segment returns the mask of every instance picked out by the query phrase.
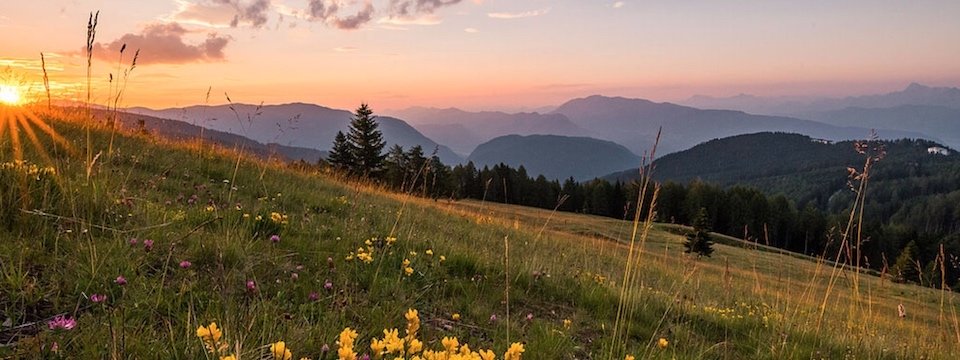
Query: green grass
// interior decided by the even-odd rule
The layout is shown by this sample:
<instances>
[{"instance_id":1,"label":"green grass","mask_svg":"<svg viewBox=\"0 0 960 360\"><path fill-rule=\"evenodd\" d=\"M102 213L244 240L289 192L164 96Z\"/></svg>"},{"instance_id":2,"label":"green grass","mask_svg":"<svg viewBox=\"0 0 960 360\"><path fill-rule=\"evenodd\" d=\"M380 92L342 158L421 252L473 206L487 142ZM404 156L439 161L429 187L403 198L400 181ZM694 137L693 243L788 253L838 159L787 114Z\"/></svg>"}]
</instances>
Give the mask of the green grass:
<instances>
[{"instance_id":1,"label":"green grass","mask_svg":"<svg viewBox=\"0 0 960 360\"><path fill-rule=\"evenodd\" d=\"M194 359L208 357L195 333L198 326L216 321L234 353L254 359L267 355L267 344L283 339L296 357L323 358L324 344L335 350L336 337L345 326L359 330L358 353L368 352L371 337L380 337L384 329L405 327L404 311L417 308L423 324L420 336L427 348L440 349L442 337L455 336L475 349L492 347L500 357L511 342L524 342L526 359L621 358L628 353L644 358L710 359L857 358L954 358L959 357L956 295L861 275L859 302L850 285L855 273L846 271L830 287L831 263L743 246L717 245L713 258L698 261L683 255L679 230L658 224L645 243L638 265L642 286L631 288L625 346L611 347L631 222L475 201L435 201L386 192L372 186L337 181L327 175L298 170L198 144L173 144L147 136L119 134L109 154L110 131L93 130L93 153L103 152L87 179L84 132L80 123L50 119L52 126L70 142L72 151L41 139L57 171L57 176L28 177L7 169L0 187L2 203L0 234L0 322L0 357L135 358ZM371 264L345 258L370 239L398 238L392 246L376 245ZM70 331L49 331L46 322L58 313L74 317L78 325ZM0 137L0 163L12 160L10 137ZM24 144L26 160L46 165L34 147ZM92 294L107 294L108 301L96 305L87 298ZM273 212L287 216L286 225L270 221ZM403 259L410 259L413 275L403 275ZM909 316L900 319L895 308L902 302ZM659 337L670 341L664 350L654 346ZM142 246L145 238L155 241L150 252ZM122 274L128 281L124 287L113 282ZM821 320L819 307L829 291ZM282 238L277 244L268 239L274 233Z\"/></svg>"}]
</instances>

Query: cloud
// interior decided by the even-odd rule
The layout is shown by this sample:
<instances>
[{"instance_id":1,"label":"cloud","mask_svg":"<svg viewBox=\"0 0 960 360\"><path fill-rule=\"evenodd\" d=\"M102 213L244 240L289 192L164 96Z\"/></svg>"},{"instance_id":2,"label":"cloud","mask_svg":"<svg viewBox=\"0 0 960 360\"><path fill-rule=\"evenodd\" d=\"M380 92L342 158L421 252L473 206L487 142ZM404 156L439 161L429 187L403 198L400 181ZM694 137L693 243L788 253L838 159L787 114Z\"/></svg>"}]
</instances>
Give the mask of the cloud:
<instances>
[{"instance_id":1,"label":"cloud","mask_svg":"<svg viewBox=\"0 0 960 360\"><path fill-rule=\"evenodd\" d=\"M614 8L620 8L624 6L625 5L624 1L617 1L612 4L613 9Z\"/></svg>"},{"instance_id":2,"label":"cloud","mask_svg":"<svg viewBox=\"0 0 960 360\"><path fill-rule=\"evenodd\" d=\"M336 52L346 53L347 52L353 52L359 50L358 48L350 46L344 46L340 47L337 47L333 49Z\"/></svg>"},{"instance_id":3,"label":"cloud","mask_svg":"<svg viewBox=\"0 0 960 360\"><path fill-rule=\"evenodd\" d=\"M436 25L442 23L442 21L438 16L430 14L414 17L385 17L381 18L376 22L379 24L402 26L411 25Z\"/></svg>"},{"instance_id":4,"label":"cloud","mask_svg":"<svg viewBox=\"0 0 960 360\"><path fill-rule=\"evenodd\" d=\"M465 27L464 32L471 33L478 33L479 31L478 29L474 28L466 28Z\"/></svg>"},{"instance_id":5,"label":"cloud","mask_svg":"<svg viewBox=\"0 0 960 360\"><path fill-rule=\"evenodd\" d=\"M404 17L415 16L425 14L431 14L435 11L440 8L457 4L463 0L390 0L389 12L391 17Z\"/></svg>"},{"instance_id":6,"label":"cloud","mask_svg":"<svg viewBox=\"0 0 960 360\"><path fill-rule=\"evenodd\" d=\"M546 9L541 9L522 12L516 12L512 13L508 12L501 12L487 13L488 17L498 19L513 19L534 17L538 16L543 15L549 12L550 8L544 8Z\"/></svg>"},{"instance_id":7,"label":"cloud","mask_svg":"<svg viewBox=\"0 0 960 360\"><path fill-rule=\"evenodd\" d=\"M249 26L256 28L261 28L268 22L268 14L272 8L270 0L176 0L177 10L165 20L181 23L222 28L228 27Z\"/></svg>"},{"instance_id":8,"label":"cloud","mask_svg":"<svg viewBox=\"0 0 960 360\"><path fill-rule=\"evenodd\" d=\"M353 30L359 28L373 19L374 7L370 1L366 1L361 8L355 14L344 16L339 15L341 8L338 0L309 0L307 11L307 19L311 21L320 21L328 25L339 29L348 30Z\"/></svg>"},{"instance_id":9,"label":"cloud","mask_svg":"<svg viewBox=\"0 0 960 360\"><path fill-rule=\"evenodd\" d=\"M128 33L113 41L105 44L97 43L94 47L94 55L101 60L115 61L120 50L126 44L127 50L140 49L141 51L137 64L180 64L184 63L221 61L225 59L224 49L231 40L229 37L221 36L215 33L209 33L204 41L196 44L187 44L184 38L189 32L177 23L148 25L140 34Z\"/></svg>"}]
</instances>

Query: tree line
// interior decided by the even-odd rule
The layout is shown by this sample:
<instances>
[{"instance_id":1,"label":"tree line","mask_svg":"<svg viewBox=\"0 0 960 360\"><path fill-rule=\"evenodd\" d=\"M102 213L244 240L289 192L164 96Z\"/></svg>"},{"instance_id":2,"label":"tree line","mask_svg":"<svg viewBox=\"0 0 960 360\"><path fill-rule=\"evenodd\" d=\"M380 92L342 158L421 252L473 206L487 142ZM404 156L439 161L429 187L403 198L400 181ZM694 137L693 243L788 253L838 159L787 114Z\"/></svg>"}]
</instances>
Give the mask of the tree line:
<instances>
[{"instance_id":1,"label":"tree line","mask_svg":"<svg viewBox=\"0 0 960 360\"><path fill-rule=\"evenodd\" d=\"M631 220L639 209L642 218L650 210L648 204L635 204L641 186L635 181L609 181L601 179L579 182L571 177L562 181L529 174L522 165L516 168L503 164L479 168L471 162L449 166L441 162L434 148L429 155L420 145L406 149L396 144L387 150L371 110L364 103L355 112L347 134L338 133L325 165L342 173L375 181L396 190L436 199L474 199ZM826 206L819 206L817 201L808 201L798 206L794 200L782 194L772 195L752 187L734 186L725 187L697 180L683 184L669 181L661 184L655 208L657 222L689 225L719 233L795 252L832 259L839 249L839 233L848 221L849 207L838 205L837 201L851 198L849 194L836 194ZM870 268L886 272L894 280L940 286L941 281L952 288L960 275L960 263L955 254L960 254L960 189L948 195L905 204L871 201L866 204L865 241L860 262ZM882 183L875 192L881 199L897 192L895 182ZM891 210L891 206L906 206L917 211ZM909 187L901 191L911 194L917 190ZM941 262L946 276L941 277ZM942 244L945 256L940 258Z\"/></svg>"}]
</instances>

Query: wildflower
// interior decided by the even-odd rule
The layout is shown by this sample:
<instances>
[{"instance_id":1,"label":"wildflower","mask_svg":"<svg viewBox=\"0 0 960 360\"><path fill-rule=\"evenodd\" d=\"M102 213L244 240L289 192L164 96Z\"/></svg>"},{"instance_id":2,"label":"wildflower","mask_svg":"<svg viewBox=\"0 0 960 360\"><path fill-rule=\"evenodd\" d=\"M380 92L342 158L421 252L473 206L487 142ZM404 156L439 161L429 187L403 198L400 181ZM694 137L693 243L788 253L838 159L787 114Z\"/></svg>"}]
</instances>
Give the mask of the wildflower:
<instances>
[{"instance_id":1,"label":"wildflower","mask_svg":"<svg viewBox=\"0 0 960 360\"><path fill-rule=\"evenodd\" d=\"M432 249L429 249L425 251L425 254L429 256L435 255L434 254L434 253Z\"/></svg>"},{"instance_id":2,"label":"wildflower","mask_svg":"<svg viewBox=\"0 0 960 360\"><path fill-rule=\"evenodd\" d=\"M293 281L298 280L299 276L299 274L295 272L293 273L291 273L291 280Z\"/></svg>"},{"instance_id":3,"label":"wildflower","mask_svg":"<svg viewBox=\"0 0 960 360\"><path fill-rule=\"evenodd\" d=\"M232 355L226 355L228 356L224 356L220 357L220 360L237 360L236 356Z\"/></svg>"},{"instance_id":4,"label":"wildflower","mask_svg":"<svg viewBox=\"0 0 960 360\"><path fill-rule=\"evenodd\" d=\"M292 358L292 353L288 348L283 341L279 341L270 345L270 351L275 360L288 360Z\"/></svg>"},{"instance_id":5,"label":"wildflower","mask_svg":"<svg viewBox=\"0 0 960 360\"><path fill-rule=\"evenodd\" d=\"M412 267L406 267L403 269L406 276L409 276L413 274L414 270Z\"/></svg>"},{"instance_id":6,"label":"wildflower","mask_svg":"<svg viewBox=\"0 0 960 360\"><path fill-rule=\"evenodd\" d=\"M132 238L128 240L128 243L132 246L137 245L138 243L138 239L134 238Z\"/></svg>"},{"instance_id":7,"label":"wildflower","mask_svg":"<svg viewBox=\"0 0 960 360\"><path fill-rule=\"evenodd\" d=\"M333 289L333 285L331 281L329 279L325 281L324 285L324 289L328 290L332 290Z\"/></svg>"},{"instance_id":8,"label":"wildflower","mask_svg":"<svg viewBox=\"0 0 960 360\"><path fill-rule=\"evenodd\" d=\"M332 257L328 257L327 259L327 263L329 268L332 269L335 267L334 261Z\"/></svg>"},{"instance_id":9,"label":"wildflower","mask_svg":"<svg viewBox=\"0 0 960 360\"><path fill-rule=\"evenodd\" d=\"M58 315L48 322L48 326L50 330L70 330L76 327L76 320L62 315Z\"/></svg>"},{"instance_id":10,"label":"wildflower","mask_svg":"<svg viewBox=\"0 0 960 360\"><path fill-rule=\"evenodd\" d=\"M532 313L528 313L526 316L526 320L528 321L532 321L534 319L534 315Z\"/></svg>"},{"instance_id":11,"label":"wildflower","mask_svg":"<svg viewBox=\"0 0 960 360\"><path fill-rule=\"evenodd\" d=\"M316 291L312 292L308 295L308 299L311 301L318 301L319 299L319 295Z\"/></svg>"},{"instance_id":12,"label":"wildflower","mask_svg":"<svg viewBox=\"0 0 960 360\"><path fill-rule=\"evenodd\" d=\"M572 324L572 321L569 319L564 319L563 322L563 327L567 329L570 329Z\"/></svg>"},{"instance_id":13,"label":"wildflower","mask_svg":"<svg viewBox=\"0 0 960 360\"><path fill-rule=\"evenodd\" d=\"M272 243L279 243L280 241L280 236L275 234L273 235L271 235L270 238L269 238Z\"/></svg>"},{"instance_id":14,"label":"wildflower","mask_svg":"<svg viewBox=\"0 0 960 360\"><path fill-rule=\"evenodd\" d=\"M489 322L492 323L496 322L498 319L496 314L491 314L490 319L489 317Z\"/></svg>"},{"instance_id":15,"label":"wildflower","mask_svg":"<svg viewBox=\"0 0 960 360\"><path fill-rule=\"evenodd\" d=\"M326 353L329 352L330 348L328 344L323 344L322 348L321 346L321 351L322 353Z\"/></svg>"},{"instance_id":16,"label":"wildflower","mask_svg":"<svg viewBox=\"0 0 960 360\"><path fill-rule=\"evenodd\" d=\"M454 353L459 349L459 342L457 338L455 337L445 337L443 338L442 338L441 342L443 346L446 350L447 352Z\"/></svg>"},{"instance_id":17,"label":"wildflower","mask_svg":"<svg viewBox=\"0 0 960 360\"><path fill-rule=\"evenodd\" d=\"M190 268L192 265L192 263L190 261L184 260L180 262L179 266L184 269Z\"/></svg>"},{"instance_id":18,"label":"wildflower","mask_svg":"<svg viewBox=\"0 0 960 360\"><path fill-rule=\"evenodd\" d=\"M357 332L348 327L343 330L340 334L337 343L339 346L338 352L338 356L340 360L356 360L356 354L353 349L354 345L354 342L358 336Z\"/></svg>"},{"instance_id":19,"label":"wildflower","mask_svg":"<svg viewBox=\"0 0 960 360\"><path fill-rule=\"evenodd\" d=\"M127 284L127 281L124 276L121 275L117 277L114 282L118 285L121 286L123 286Z\"/></svg>"},{"instance_id":20,"label":"wildflower","mask_svg":"<svg viewBox=\"0 0 960 360\"><path fill-rule=\"evenodd\" d=\"M413 251L411 251L410 250L409 255L413 257L417 256L417 252Z\"/></svg>"},{"instance_id":21,"label":"wildflower","mask_svg":"<svg viewBox=\"0 0 960 360\"><path fill-rule=\"evenodd\" d=\"M478 354L479 355L481 360L494 360L496 357L495 353L491 350L487 349L489 350L480 350Z\"/></svg>"},{"instance_id":22,"label":"wildflower","mask_svg":"<svg viewBox=\"0 0 960 360\"><path fill-rule=\"evenodd\" d=\"M103 294L91 294L90 298L88 299L94 303L101 303L107 300L107 295Z\"/></svg>"},{"instance_id":23,"label":"wildflower","mask_svg":"<svg viewBox=\"0 0 960 360\"><path fill-rule=\"evenodd\" d=\"M459 321L461 317L462 316L458 313L453 313L451 316L452 320L455 321Z\"/></svg>"},{"instance_id":24,"label":"wildflower","mask_svg":"<svg viewBox=\"0 0 960 360\"><path fill-rule=\"evenodd\" d=\"M246 282L246 286L247 290L252 292L256 290L256 284L254 280L249 280Z\"/></svg>"},{"instance_id":25,"label":"wildflower","mask_svg":"<svg viewBox=\"0 0 960 360\"><path fill-rule=\"evenodd\" d=\"M657 342L657 347L661 349L665 349L668 347L669 343L670 342L666 339L661 337Z\"/></svg>"},{"instance_id":26,"label":"wildflower","mask_svg":"<svg viewBox=\"0 0 960 360\"><path fill-rule=\"evenodd\" d=\"M212 322L207 326L199 326L196 331L196 334L207 347L211 350L217 348L217 344L219 343L222 336L222 332L217 326L216 322Z\"/></svg>"},{"instance_id":27,"label":"wildflower","mask_svg":"<svg viewBox=\"0 0 960 360\"><path fill-rule=\"evenodd\" d=\"M385 240L387 245L393 245L397 240L397 238L396 237L388 236Z\"/></svg>"},{"instance_id":28,"label":"wildflower","mask_svg":"<svg viewBox=\"0 0 960 360\"><path fill-rule=\"evenodd\" d=\"M423 343L419 340L415 339L412 339L408 340L408 345L407 354L415 354L420 352L423 348Z\"/></svg>"},{"instance_id":29,"label":"wildflower","mask_svg":"<svg viewBox=\"0 0 960 360\"><path fill-rule=\"evenodd\" d=\"M409 309L404 315L407 321L407 326L406 330L407 338L410 339L415 338L416 334L420 327L420 320L418 315L418 311L414 309Z\"/></svg>"},{"instance_id":30,"label":"wildflower","mask_svg":"<svg viewBox=\"0 0 960 360\"><path fill-rule=\"evenodd\" d=\"M628 355L630 354L626 355L624 360L635 360L635 357L632 355Z\"/></svg>"},{"instance_id":31,"label":"wildflower","mask_svg":"<svg viewBox=\"0 0 960 360\"><path fill-rule=\"evenodd\" d=\"M411 261L410 260L405 258L402 263L404 267L408 267L411 263Z\"/></svg>"},{"instance_id":32,"label":"wildflower","mask_svg":"<svg viewBox=\"0 0 960 360\"><path fill-rule=\"evenodd\" d=\"M154 242L155 241L147 239L149 240L143 240L143 244L144 248L145 251L150 252L152 249L154 245Z\"/></svg>"},{"instance_id":33,"label":"wildflower","mask_svg":"<svg viewBox=\"0 0 960 360\"><path fill-rule=\"evenodd\" d=\"M521 355L524 351L523 344L519 343L513 343L504 354L504 360L521 360Z\"/></svg>"},{"instance_id":34,"label":"wildflower","mask_svg":"<svg viewBox=\"0 0 960 360\"><path fill-rule=\"evenodd\" d=\"M442 254L439 258L440 262L444 262L446 259L447 258L443 255Z\"/></svg>"},{"instance_id":35,"label":"wildflower","mask_svg":"<svg viewBox=\"0 0 960 360\"><path fill-rule=\"evenodd\" d=\"M206 206L205 210L208 212L213 212L215 209L215 207L211 205L207 205L209 206Z\"/></svg>"}]
</instances>

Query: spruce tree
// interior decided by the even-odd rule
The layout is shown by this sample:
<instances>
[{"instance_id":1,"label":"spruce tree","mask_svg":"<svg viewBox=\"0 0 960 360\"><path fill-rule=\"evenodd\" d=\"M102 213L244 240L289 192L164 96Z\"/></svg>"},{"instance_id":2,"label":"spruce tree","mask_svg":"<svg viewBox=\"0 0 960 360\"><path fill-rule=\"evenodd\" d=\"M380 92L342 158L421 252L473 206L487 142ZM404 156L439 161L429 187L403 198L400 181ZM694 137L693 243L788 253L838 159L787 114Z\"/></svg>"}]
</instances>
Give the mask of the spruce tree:
<instances>
[{"instance_id":1,"label":"spruce tree","mask_svg":"<svg viewBox=\"0 0 960 360\"><path fill-rule=\"evenodd\" d=\"M915 263L914 255L917 250L917 246L915 241L910 241L904 248L898 256L893 267L892 272L897 282L917 282L919 278L919 273Z\"/></svg>"},{"instance_id":2,"label":"spruce tree","mask_svg":"<svg viewBox=\"0 0 960 360\"><path fill-rule=\"evenodd\" d=\"M354 165L353 150L344 133L339 131L338 132L334 140L333 146L327 157L329 163L336 169L340 171L351 171Z\"/></svg>"},{"instance_id":3,"label":"spruce tree","mask_svg":"<svg viewBox=\"0 0 960 360\"><path fill-rule=\"evenodd\" d=\"M709 224L706 209L701 207L693 224L693 231L687 234L684 244L685 249L685 253L696 253L698 258L703 256L710 257L713 251L713 242L709 234Z\"/></svg>"},{"instance_id":4,"label":"spruce tree","mask_svg":"<svg viewBox=\"0 0 960 360\"><path fill-rule=\"evenodd\" d=\"M361 176L377 177L382 170L383 164L385 157L383 150L386 144L383 139L382 134L378 129L378 124L372 111L367 104L362 104L355 112L350 124L349 131L347 138L352 149L352 153L354 164L353 169L353 173Z\"/></svg>"}]
</instances>

